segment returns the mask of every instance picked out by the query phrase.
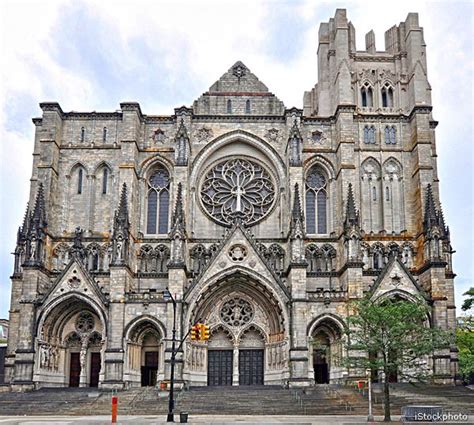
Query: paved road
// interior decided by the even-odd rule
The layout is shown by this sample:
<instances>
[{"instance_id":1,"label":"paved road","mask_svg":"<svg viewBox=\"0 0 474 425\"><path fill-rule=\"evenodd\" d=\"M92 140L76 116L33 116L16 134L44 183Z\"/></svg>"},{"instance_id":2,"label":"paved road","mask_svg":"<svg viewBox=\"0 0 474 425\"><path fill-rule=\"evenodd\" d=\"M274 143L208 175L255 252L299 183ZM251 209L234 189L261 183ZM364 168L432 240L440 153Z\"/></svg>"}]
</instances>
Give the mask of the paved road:
<instances>
[{"instance_id":1,"label":"paved road","mask_svg":"<svg viewBox=\"0 0 474 425\"><path fill-rule=\"evenodd\" d=\"M328 423L341 425L348 424L362 424L367 425L366 417L358 416L253 416L225 416L189 415L189 423L194 424L234 424L236 423L244 425L257 424L275 424L279 425L284 424L294 424L309 425L314 424L327 425ZM110 424L110 416L80 416L76 417L58 416L34 416L22 417L0 416L0 425L58 425L81 424L101 425ZM149 425L158 424L166 424L166 417L146 416L120 416L118 419L118 424L132 424L136 425L143 424ZM179 415L175 415L175 421L179 423ZM376 419L382 420L382 417Z\"/></svg>"}]
</instances>

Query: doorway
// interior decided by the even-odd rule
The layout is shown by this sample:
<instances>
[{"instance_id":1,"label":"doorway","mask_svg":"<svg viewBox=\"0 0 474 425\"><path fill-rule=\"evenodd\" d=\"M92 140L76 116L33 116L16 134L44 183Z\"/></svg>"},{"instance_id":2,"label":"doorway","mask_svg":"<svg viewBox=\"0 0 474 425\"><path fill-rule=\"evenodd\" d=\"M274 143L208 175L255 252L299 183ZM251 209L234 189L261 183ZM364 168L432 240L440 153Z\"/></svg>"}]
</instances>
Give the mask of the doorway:
<instances>
[{"instance_id":1,"label":"doorway","mask_svg":"<svg viewBox=\"0 0 474 425\"><path fill-rule=\"evenodd\" d=\"M79 387L80 379L81 366L80 365L80 353L76 352L74 353L70 353L70 365L69 386L72 387Z\"/></svg>"},{"instance_id":2,"label":"doorway","mask_svg":"<svg viewBox=\"0 0 474 425\"><path fill-rule=\"evenodd\" d=\"M247 349L245 350L239 350L239 385L263 385L264 381L264 350L257 350Z\"/></svg>"},{"instance_id":3,"label":"doorway","mask_svg":"<svg viewBox=\"0 0 474 425\"><path fill-rule=\"evenodd\" d=\"M232 385L233 361L233 350L208 350L208 386L223 386Z\"/></svg>"},{"instance_id":4,"label":"doorway","mask_svg":"<svg viewBox=\"0 0 474 425\"><path fill-rule=\"evenodd\" d=\"M101 356L99 352L93 352L91 353L90 364L90 387L98 387L100 371L101 369Z\"/></svg>"}]
</instances>

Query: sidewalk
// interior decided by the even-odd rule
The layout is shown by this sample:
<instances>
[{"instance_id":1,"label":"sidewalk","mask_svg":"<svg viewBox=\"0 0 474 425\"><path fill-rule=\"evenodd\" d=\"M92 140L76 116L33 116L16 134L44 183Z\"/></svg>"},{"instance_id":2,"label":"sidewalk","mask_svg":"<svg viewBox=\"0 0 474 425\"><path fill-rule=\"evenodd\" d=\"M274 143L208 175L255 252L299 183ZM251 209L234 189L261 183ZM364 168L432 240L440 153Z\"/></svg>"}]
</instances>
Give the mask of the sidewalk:
<instances>
[{"instance_id":1,"label":"sidewalk","mask_svg":"<svg viewBox=\"0 0 474 425\"><path fill-rule=\"evenodd\" d=\"M229 416L207 415L190 415L188 421L191 424L226 424L237 423L245 425L256 424L297 424L308 425L313 424L324 425L329 423L342 425L347 424L367 424L366 416L266 416ZM0 425L58 425L81 424L101 425L110 424L110 416L80 416L76 417L66 416L28 416L22 417L0 416ZM134 425L145 424L149 425L158 424L166 424L166 415L158 416L119 416L117 424L129 424L133 423ZM175 423L179 423L179 415L175 415ZM392 420L398 420L399 416L394 416ZM376 417L381 422L383 417Z\"/></svg>"}]
</instances>

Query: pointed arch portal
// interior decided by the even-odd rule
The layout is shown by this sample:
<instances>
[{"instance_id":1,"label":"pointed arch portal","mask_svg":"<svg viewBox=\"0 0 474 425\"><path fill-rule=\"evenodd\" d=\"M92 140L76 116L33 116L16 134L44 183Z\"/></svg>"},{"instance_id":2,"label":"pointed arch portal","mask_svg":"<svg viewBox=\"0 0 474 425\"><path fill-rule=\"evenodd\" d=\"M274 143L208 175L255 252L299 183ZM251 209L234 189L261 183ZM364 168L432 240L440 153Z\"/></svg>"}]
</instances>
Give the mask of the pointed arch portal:
<instances>
[{"instance_id":1,"label":"pointed arch portal","mask_svg":"<svg viewBox=\"0 0 474 425\"><path fill-rule=\"evenodd\" d=\"M191 382L196 385L261 385L274 382L279 383L288 376L288 336L284 314L281 305L264 285L246 275L237 272L209 286L201 294L189 313L190 323L199 320L209 323L211 330L210 340L204 343L192 341L186 346L185 369L192 377L191 381L201 374L201 382Z\"/></svg>"}]
</instances>

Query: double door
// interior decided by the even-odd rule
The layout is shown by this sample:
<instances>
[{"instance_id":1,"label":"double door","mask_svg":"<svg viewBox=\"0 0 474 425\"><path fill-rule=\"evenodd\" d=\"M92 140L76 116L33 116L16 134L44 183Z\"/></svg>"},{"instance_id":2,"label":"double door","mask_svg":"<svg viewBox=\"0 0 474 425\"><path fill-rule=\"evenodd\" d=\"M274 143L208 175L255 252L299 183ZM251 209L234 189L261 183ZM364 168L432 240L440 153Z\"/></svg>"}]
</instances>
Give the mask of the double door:
<instances>
[{"instance_id":1,"label":"double door","mask_svg":"<svg viewBox=\"0 0 474 425\"><path fill-rule=\"evenodd\" d=\"M233 384L233 350L208 350L208 386L224 386ZM264 381L264 350L243 349L239 351L239 385L263 385Z\"/></svg>"}]
</instances>

